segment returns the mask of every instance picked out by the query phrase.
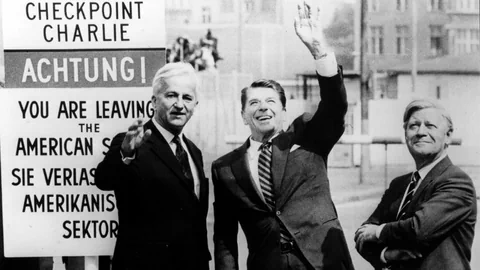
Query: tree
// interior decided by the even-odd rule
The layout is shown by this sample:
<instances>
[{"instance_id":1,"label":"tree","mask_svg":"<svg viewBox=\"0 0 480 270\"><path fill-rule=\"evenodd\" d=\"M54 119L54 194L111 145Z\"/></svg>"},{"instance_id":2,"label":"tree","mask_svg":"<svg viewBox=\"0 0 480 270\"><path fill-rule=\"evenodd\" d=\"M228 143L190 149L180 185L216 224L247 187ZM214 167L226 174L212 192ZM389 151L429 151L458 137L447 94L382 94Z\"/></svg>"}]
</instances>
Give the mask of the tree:
<instances>
[{"instance_id":1,"label":"tree","mask_svg":"<svg viewBox=\"0 0 480 270\"><path fill-rule=\"evenodd\" d=\"M331 23L324 29L324 33L327 43L333 48L340 63L347 69L353 69L354 56L352 54L354 50L354 3L341 3L336 9Z\"/></svg>"}]
</instances>

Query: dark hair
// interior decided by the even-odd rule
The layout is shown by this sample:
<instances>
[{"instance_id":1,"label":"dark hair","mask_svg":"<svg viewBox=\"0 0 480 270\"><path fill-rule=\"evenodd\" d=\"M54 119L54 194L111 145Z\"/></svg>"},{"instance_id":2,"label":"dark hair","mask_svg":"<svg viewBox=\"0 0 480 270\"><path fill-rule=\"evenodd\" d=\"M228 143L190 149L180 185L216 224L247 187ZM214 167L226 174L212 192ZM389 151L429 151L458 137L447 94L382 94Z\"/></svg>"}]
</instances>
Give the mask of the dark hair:
<instances>
[{"instance_id":1,"label":"dark hair","mask_svg":"<svg viewBox=\"0 0 480 270\"><path fill-rule=\"evenodd\" d=\"M285 92L282 86L277 82L273 80L262 79L258 79L260 80L255 81L248 87L243 88L241 91L241 99L242 111L244 110L247 99L247 93L248 89L257 88L270 88L276 91L279 95L280 100L284 109L286 108L286 99Z\"/></svg>"}]
</instances>

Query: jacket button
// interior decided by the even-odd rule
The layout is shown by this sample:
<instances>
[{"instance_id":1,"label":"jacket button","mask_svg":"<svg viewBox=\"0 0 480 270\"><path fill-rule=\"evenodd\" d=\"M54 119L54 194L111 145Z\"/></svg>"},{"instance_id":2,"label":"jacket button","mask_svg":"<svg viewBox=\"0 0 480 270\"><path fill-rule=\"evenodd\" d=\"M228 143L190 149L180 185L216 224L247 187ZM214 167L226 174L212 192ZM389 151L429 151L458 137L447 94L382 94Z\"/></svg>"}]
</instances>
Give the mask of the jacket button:
<instances>
[{"instance_id":1,"label":"jacket button","mask_svg":"<svg viewBox=\"0 0 480 270\"><path fill-rule=\"evenodd\" d=\"M281 212L280 211L276 211L276 215L279 216L281 215Z\"/></svg>"}]
</instances>

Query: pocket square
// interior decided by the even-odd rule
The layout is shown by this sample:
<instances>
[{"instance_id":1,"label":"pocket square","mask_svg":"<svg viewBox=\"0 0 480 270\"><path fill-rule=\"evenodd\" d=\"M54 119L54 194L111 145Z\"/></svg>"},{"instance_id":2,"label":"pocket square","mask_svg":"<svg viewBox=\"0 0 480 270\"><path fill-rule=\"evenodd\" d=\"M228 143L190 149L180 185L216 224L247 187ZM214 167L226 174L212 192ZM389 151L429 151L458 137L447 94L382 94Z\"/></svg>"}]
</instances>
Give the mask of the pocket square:
<instances>
[{"instance_id":1,"label":"pocket square","mask_svg":"<svg viewBox=\"0 0 480 270\"><path fill-rule=\"evenodd\" d=\"M296 144L294 144L291 148L289 152L290 152L290 153L294 151L300 147L300 145Z\"/></svg>"}]
</instances>

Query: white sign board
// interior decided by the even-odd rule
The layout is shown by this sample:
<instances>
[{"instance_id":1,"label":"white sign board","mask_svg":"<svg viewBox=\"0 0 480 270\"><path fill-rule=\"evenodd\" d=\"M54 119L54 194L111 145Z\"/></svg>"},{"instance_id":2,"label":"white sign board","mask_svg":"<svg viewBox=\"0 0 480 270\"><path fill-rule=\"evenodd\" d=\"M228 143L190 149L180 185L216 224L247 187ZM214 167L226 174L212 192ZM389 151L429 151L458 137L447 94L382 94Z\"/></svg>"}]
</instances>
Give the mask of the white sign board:
<instances>
[{"instance_id":1,"label":"white sign board","mask_svg":"<svg viewBox=\"0 0 480 270\"><path fill-rule=\"evenodd\" d=\"M113 192L104 192L96 188L94 181L95 168L102 159L110 144L110 140L116 133L124 131L135 119L149 119L153 114L150 99L152 93L151 82L155 73L165 62L165 30L163 1L153 0L116 2L98 1L15 1L3 0L3 8L5 56L5 89L0 89L0 123L4 128L0 129L4 249L6 257L77 256L112 255L118 229L116 202ZM84 33L93 37L95 26L98 40L86 39ZM107 32L116 37L114 42L107 40Z\"/></svg>"},{"instance_id":2,"label":"white sign board","mask_svg":"<svg viewBox=\"0 0 480 270\"><path fill-rule=\"evenodd\" d=\"M43 0L38 1L20 0L3 0L3 12L2 17L4 24L4 48L14 50L36 49L55 50L63 50L67 48L78 49L115 49L148 48L157 47L165 43L164 26L165 15L164 8L164 1L158 0L148 0L98 1L91 0L63 1Z\"/></svg>"}]
</instances>

